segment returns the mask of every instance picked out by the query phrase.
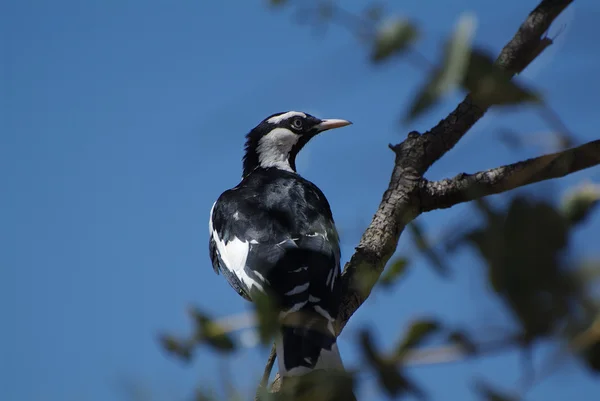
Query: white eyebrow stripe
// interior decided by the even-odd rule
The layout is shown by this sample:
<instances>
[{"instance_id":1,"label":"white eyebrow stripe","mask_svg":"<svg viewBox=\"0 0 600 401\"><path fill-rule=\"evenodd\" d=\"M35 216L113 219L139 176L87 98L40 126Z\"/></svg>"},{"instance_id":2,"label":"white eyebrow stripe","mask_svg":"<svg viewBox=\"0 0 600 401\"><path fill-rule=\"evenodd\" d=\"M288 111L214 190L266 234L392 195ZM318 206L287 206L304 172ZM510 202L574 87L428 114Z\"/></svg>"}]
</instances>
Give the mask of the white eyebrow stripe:
<instances>
[{"instance_id":1,"label":"white eyebrow stripe","mask_svg":"<svg viewBox=\"0 0 600 401\"><path fill-rule=\"evenodd\" d=\"M274 116L268 119L267 122L273 124L277 124L286 119L297 116L301 117L306 118L306 114L302 112L293 111L289 111L289 112Z\"/></svg>"}]
</instances>

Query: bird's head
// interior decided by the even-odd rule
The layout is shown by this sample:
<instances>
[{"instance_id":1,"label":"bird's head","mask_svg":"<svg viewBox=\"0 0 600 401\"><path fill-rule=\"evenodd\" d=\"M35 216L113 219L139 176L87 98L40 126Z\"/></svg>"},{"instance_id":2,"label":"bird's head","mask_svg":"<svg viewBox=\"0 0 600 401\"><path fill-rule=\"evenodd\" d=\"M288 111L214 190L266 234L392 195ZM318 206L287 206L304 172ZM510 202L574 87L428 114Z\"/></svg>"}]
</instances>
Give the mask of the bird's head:
<instances>
[{"instance_id":1,"label":"bird's head","mask_svg":"<svg viewBox=\"0 0 600 401\"><path fill-rule=\"evenodd\" d=\"M246 135L245 154L243 160L243 176L245 177L258 167L263 168L276 168L296 172L295 160L298 153L310 140L318 134L327 130L346 126L352 123L348 121L337 119L320 119L304 112L290 111L274 114L266 118Z\"/></svg>"}]
</instances>

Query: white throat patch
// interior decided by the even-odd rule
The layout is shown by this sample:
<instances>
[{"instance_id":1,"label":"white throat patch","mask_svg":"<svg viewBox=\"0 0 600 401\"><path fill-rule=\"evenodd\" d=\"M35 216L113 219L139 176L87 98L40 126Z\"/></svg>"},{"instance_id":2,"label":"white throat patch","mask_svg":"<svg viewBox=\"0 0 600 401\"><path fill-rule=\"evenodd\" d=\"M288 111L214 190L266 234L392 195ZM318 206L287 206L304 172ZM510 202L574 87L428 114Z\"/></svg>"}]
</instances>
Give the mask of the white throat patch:
<instances>
[{"instance_id":1,"label":"white throat patch","mask_svg":"<svg viewBox=\"0 0 600 401\"><path fill-rule=\"evenodd\" d=\"M267 120L268 123L275 124L279 124L280 122L289 118L295 117L299 117L306 118L306 114L302 112L292 111L288 111L288 112L278 115L272 117Z\"/></svg>"},{"instance_id":2,"label":"white throat patch","mask_svg":"<svg viewBox=\"0 0 600 401\"><path fill-rule=\"evenodd\" d=\"M299 136L288 129L284 128L275 128L260 139L256 150L258 155L259 165L263 168L273 167L288 171L293 172L288 160L289 155L293 146L298 142Z\"/></svg>"}]
</instances>

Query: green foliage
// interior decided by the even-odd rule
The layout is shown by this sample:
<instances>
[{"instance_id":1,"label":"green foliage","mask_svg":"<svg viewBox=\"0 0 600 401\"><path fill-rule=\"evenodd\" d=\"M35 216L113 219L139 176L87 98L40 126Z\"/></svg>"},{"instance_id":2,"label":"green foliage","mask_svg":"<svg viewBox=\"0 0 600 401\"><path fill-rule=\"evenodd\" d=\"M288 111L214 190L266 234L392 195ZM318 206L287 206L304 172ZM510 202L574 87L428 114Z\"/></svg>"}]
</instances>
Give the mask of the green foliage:
<instances>
[{"instance_id":1,"label":"green foliage","mask_svg":"<svg viewBox=\"0 0 600 401\"><path fill-rule=\"evenodd\" d=\"M387 21L382 25L378 31L375 39L371 57L374 62L380 62L389 58L393 55L402 55L418 37L418 32L415 26L410 23L407 19L399 18L395 18Z\"/></svg>"},{"instance_id":2,"label":"green foliage","mask_svg":"<svg viewBox=\"0 0 600 401\"><path fill-rule=\"evenodd\" d=\"M262 344L265 345L270 343L279 326L278 317L278 309L272 298L262 293L256 292L253 296L256 315L258 320L258 327L259 337Z\"/></svg>"},{"instance_id":3,"label":"green foliage","mask_svg":"<svg viewBox=\"0 0 600 401\"><path fill-rule=\"evenodd\" d=\"M590 183L571 191L557 208L550 202L515 196L504 210L492 208L484 199L473 202L484 218L484 223L474 229L461 230L459 244L475 250L480 257L491 295L498 298L518 322L518 333L510 332L504 340L496 343L532 348L536 341L547 339L565 341L583 364L595 373L600 373L600 306L583 288L600 277L600 262L576 263L568 252L575 229L588 219L600 199L600 188ZM460 359L484 354L491 348L474 336L466 325L448 330L441 317L431 316L418 319L410 323L391 352L383 352L376 347L370 331L362 328L358 345L366 362L355 372L316 371L308 375L284 380L281 393L270 393L263 388L259 395L260 400L350 401L360 373L374 373L380 386L391 399L411 395L424 400L427 394L406 375L405 366L417 357L423 346L435 336L448 341L444 348ZM517 105L529 102L541 102L541 97L536 91L512 80L510 74L500 69L486 50L473 46L476 19L466 13L459 19L453 32L444 44L441 57L433 65L425 81L405 114L405 121L409 122L429 111L446 95L457 89L468 91L473 102L483 107L494 105ZM359 33L372 32L369 53L372 62L379 64L412 52L421 32L410 20L397 17L386 19L380 6L374 5L366 9L363 16L354 17L330 1L315 3L316 20L329 22L343 19L345 26L352 25ZM195 345L205 345L231 356L236 345L222 327L204 313L193 311L192 315L196 324L193 339L183 340L164 335L161 339L164 349L188 361ZM355 267L353 287L366 297L375 284L389 290L400 280L405 278L409 261L405 256L391 261L380 278L369 263ZM426 235L418 220L407 225L415 247L443 278L450 275L450 255L441 253ZM279 325L277 306L270 297L253 295L259 336L262 344L269 344ZM517 401L516 397L510 396L479 380L475 389L485 401ZM550 38L542 38L537 49L531 53L532 59L552 43ZM275 7L293 3L285 0L269 0L269 4ZM196 400L220 399L200 392ZM528 64L529 60L513 69L517 74ZM435 355L436 349L428 349L427 356ZM445 361L448 354L442 354L440 360Z\"/></svg>"},{"instance_id":4,"label":"green foliage","mask_svg":"<svg viewBox=\"0 0 600 401\"><path fill-rule=\"evenodd\" d=\"M488 225L469 232L464 239L474 246L487 264L489 282L495 292L499 295L521 323L525 337L529 341L535 338L550 335L568 314L571 297L576 291L561 257L569 238L569 227L564 216L546 202L530 200L522 197L514 197L506 213L498 213L488 209L485 213L488 219Z\"/></svg>"},{"instance_id":5,"label":"green foliage","mask_svg":"<svg viewBox=\"0 0 600 401\"><path fill-rule=\"evenodd\" d=\"M176 338L170 335L161 335L159 340L163 348L168 352L180 358L186 362L190 360L192 355L191 348L186 342Z\"/></svg>"},{"instance_id":6,"label":"green foliage","mask_svg":"<svg viewBox=\"0 0 600 401\"><path fill-rule=\"evenodd\" d=\"M415 321L411 324L397 348L395 354L398 359L402 359L405 355L407 351L420 345L435 333L439 331L442 327L438 321L434 319L421 319Z\"/></svg>"},{"instance_id":7,"label":"green foliage","mask_svg":"<svg viewBox=\"0 0 600 401\"><path fill-rule=\"evenodd\" d=\"M502 105L512 105L527 102L535 102L540 101L540 97L535 92L512 80L509 74L498 67L490 56L484 50L473 48L471 44L475 21L470 15L463 15L457 24L455 31L445 46L443 58L439 65L429 75L424 86L418 93L412 103L405 118L405 122L410 122L437 104L442 97L459 86L470 92L471 98L477 103L483 106Z\"/></svg>"},{"instance_id":8,"label":"green foliage","mask_svg":"<svg viewBox=\"0 0 600 401\"><path fill-rule=\"evenodd\" d=\"M469 15L463 15L458 22L454 32L445 47L444 57L439 67L433 70L426 80L426 83L417 95L409 109L408 114L405 120L408 122L420 115L436 104L443 95L452 90L460 83L464 76L468 65L471 43L475 22L474 18Z\"/></svg>"},{"instance_id":9,"label":"green foliage","mask_svg":"<svg viewBox=\"0 0 600 401\"><path fill-rule=\"evenodd\" d=\"M197 309L192 309L190 313L195 321L196 325L196 340L200 343L204 343L210 346L217 351L228 353L234 351L236 347L232 339L227 334L223 328L206 314Z\"/></svg>"},{"instance_id":10,"label":"green foliage","mask_svg":"<svg viewBox=\"0 0 600 401\"><path fill-rule=\"evenodd\" d=\"M388 357L384 357L376 348L371 338L370 333L366 330L362 330L360 336L360 342L364 357L375 372L382 387L390 397L399 397L405 395L411 394L421 399L425 399L426 397L424 392L402 372L398 368L394 359Z\"/></svg>"},{"instance_id":11,"label":"green foliage","mask_svg":"<svg viewBox=\"0 0 600 401\"><path fill-rule=\"evenodd\" d=\"M367 296L379 278L378 274L368 265L364 265L358 267L355 275L353 281L352 286L363 296Z\"/></svg>"},{"instance_id":12,"label":"green foliage","mask_svg":"<svg viewBox=\"0 0 600 401\"><path fill-rule=\"evenodd\" d=\"M563 213L571 224L577 224L583 222L600 202L600 186L588 183L571 190L563 199L561 207Z\"/></svg>"},{"instance_id":13,"label":"green foliage","mask_svg":"<svg viewBox=\"0 0 600 401\"><path fill-rule=\"evenodd\" d=\"M281 392L273 394L263 394L260 401L348 401L355 400L353 393L355 385L355 380L352 372L347 372L331 370L320 370L301 376L286 377L282 382Z\"/></svg>"},{"instance_id":14,"label":"green foliage","mask_svg":"<svg viewBox=\"0 0 600 401\"><path fill-rule=\"evenodd\" d=\"M389 265L381 276L379 280L379 284L384 287L389 288L401 278L403 277L406 271L408 264L408 259L400 257L402 258L398 258Z\"/></svg>"},{"instance_id":15,"label":"green foliage","mask_svg":"<svg viewBox=\"0 0 600 401\"><path fill-rule=\"evenodd\" d=\"M484 51L479 49L473 49L470 54L469 62L469 66L461 82L462 87L470 92L472 97L476 103L489 106L496 105L511 105L528 102L540 102L540 96L531 89L529 89L511 79L509 73L499 68L494 62L492 57Z\"/></svg>"}]
</instances>

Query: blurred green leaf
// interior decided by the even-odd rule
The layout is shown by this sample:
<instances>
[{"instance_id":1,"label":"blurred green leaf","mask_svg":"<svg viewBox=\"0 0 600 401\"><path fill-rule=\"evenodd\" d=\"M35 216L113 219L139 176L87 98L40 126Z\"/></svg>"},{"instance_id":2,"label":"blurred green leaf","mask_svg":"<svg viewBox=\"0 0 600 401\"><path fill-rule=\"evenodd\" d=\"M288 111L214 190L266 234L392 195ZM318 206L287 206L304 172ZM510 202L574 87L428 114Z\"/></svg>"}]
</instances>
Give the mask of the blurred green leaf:
<instances>
[{"instance_id":1,"label":"blurred green leaf","mask_svg":"<svg viewBox=\"0 0 600 401\"><path fill-rule=\"evenodd\" d=\"M397 348L395 354L398 359L401 359L407 351L422 344L428 338L433 334L441 329L442 327L438 321L431 319L419 319L412 323L404 335L403 338Z\"/></svg>"},{"instance_id":2,"label":"blurred green leaf","mask_svg":"<svg viewBox=\"0 0 600 401\"><path fill-rule=\"evenodd\" d=\"M478 49L472 49L470 53L470 57L467 71L462 82L463 87L470 92L472 98L478 103L482 105L510 105L528 102L536 102L540 101L539 95L532 90L512 80L510 74L494 64L494 60L488 53Z\"/></svg>"},{"instance_id":3,"label":"blurred green leaf","mask_svg":"<svg viewBox=\"0 0 600 401\"><path fill-rule=\"evenodd\" d=\"M399 18L394 18L383 23L376 36L371 57L374 62L380 62L388 58L393 55L400 55L417 39L418 35L417 29L407 19Z\"/></svg>"},{"instance_id":4,"label":"blurred green leaf","mask_svg":"<svg viewBox=\"0 0 600 401\"><path fill-rule=\"evenodd\" d=\"M195 308L192 308L190 313L196 323L196 340L207 344L219 351L224 352L230 352L235 350L235 345L233 341L219 324L215 322L207 315Z\"/></svg>"},{"instance_id":5,"label":"blurred green leaf","mask_svg":"<svg viewBox=\"0 0 600 401\"><path fill-rule=\"evenodd\" d=\"M372 270L372 265L365 263L357 267L356 273L353 278L352 286L358 290L363 297L367 297L371 290L376 283L379 277L377 273Z\"/></svg>"},{"instance_id":6,"label":"blurred green leaf","mask_svg":"<svg viewBox=\"0 0 600 401\"><path fill-rule=\"evenodd\" d=\"M563 197L561 207L563 213L571 224L577 224L582 222L589 217L594 208L600 203L600 185L592 183L586 183L571 190Z\"/></svg>"},{"instance_id":7,"label":"blurred green leaf","mask_svg":"<svg viewBox=\"0 0 600 401\"><path fill-rule=\"evenodd\" d=\"M407 378L404 374L400 372L395 363L392 359L382 357L375 347L371 338L370 334L366 329L360 332L360 342L363 354L371 366L377 374L379 383L384 389L390 397L397 397L406 394L412 394L421 399L426 399L425 393L415 384Z\"/></svg>"},{"instance_id":8,"label":"blurred green leaf","mask_svg":"<svg viewBox=\"0 0 600 401\"><path fill-rule=\"evenodd\" d=\"M380 278L379 283L383 286L387 288L389 287L402 277L406 271L406 268L408 264L408 259L401 257L390 263Z\"/></svg>"},{"instance_id":9,"label":"blurred green leaf","mask_svg":"<svg viewBox=\"0 0 600 401\"><path fill-rule=\"evenodd\" d=\"M173 354L187 362L191 359L192 351L191 353L191 348L188 343L184 340L178 339L173 336L169 335L161 335L159 340L163 348L168 352Z\"/></svg>"},{"instance_id":10,"label":"blurred green leaf","mask_svg":"<svg viewBox=\"0 0 600 401\"><path fill-rule=\"evenodd\" d=\"M349 371L327 370L319 370L303 375L286 377L282 384L281 391L273 395L271 401L288 401L292 400L297 401L347 401L355 399L353 392L355 384L354 374Z\"/></svg>"},{"instance_id":11,"label":"blurred green leaf","mask_svg":"<svg viewBox=\"0 0 600 401\"><path fill-rule=\"evenodd\" d=\"M468 65L472 38L476 22L475 18L470 14L463 14L460 18L450 39L445 47L444 56L441 65L434 70L427 78L426 83L414 99L404 120L407 123L413 120L436 104L442 96L457 87L463 79Z\"/></svg>"},{"instance_id":12,"label":"blurred green leaf","mask_svg":"<svg viewBox=\"0 0 600 401\"><path fill-rule=\"evenodd\" d=\"M256 292L253 296L253 302L257 316L258 324L257 328L260 340L263 345L267 345L271 343L274 335L279 327L279 315L277 305L274 303L273 298L265 294Z\"/></svg>"},{"instance_id":13,"label":"blurred green leaf","mask_svg":"<svg viewBox=\"0 0 600 401\"><path fill-rule=\"evenodd\" d=\"M524 345L529 344L533 339L550 335L569 313L574 296L577 292L576 280L572 279L565 266L563 255L569 241L569 226L567 220L548 203L516 195L511 202L502 220L501 215L489 210L485 212L488 222L487 226L474 230L466 235L466 239L474 244L487 264L489 282L492 288L519 320L524 331Z\"/></svg>"},{"instance_id":14,"label":"blurred green leaf","mask_svg":"<svg viewBox=\"0 0 600 401\"><path fill-rule=\"evenodd\" d=\"M417 247L426 257L439 274L445 277L449 276L449 268L443 263L442 259L433 248L429 243L419 223L413 220L408 226Z\"/></svg>"}]
</instances>

